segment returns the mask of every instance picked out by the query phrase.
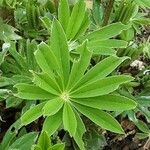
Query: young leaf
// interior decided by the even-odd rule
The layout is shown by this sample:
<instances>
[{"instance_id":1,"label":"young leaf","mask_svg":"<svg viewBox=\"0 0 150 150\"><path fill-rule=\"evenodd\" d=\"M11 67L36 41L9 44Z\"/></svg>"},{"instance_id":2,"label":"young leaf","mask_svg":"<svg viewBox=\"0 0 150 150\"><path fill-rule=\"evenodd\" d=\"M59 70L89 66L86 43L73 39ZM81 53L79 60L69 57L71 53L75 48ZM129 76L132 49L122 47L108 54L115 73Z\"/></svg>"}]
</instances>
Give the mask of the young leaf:
<instances>
[{"instance_id":1,"label":"young leaf","mask_svg":"<svg viewBox=\"0 0 150 150\"><path fill-rule=\"evenodd\" d=\"M59 4L58 13L58 17L59 21L61 24L65 32L67 30L67 26L68 26L70 15L70 11L69 7L68 0L60 0Z\"/></svg>"},{"instance_id":2,"label":"young leaf","mask_svg":"<svg viewBox=\"0 0 150 150\"><path fill-rule=\"evenodd\" d=\"M50 137L57 129L58 129L62 122L62 111L60 110L59 112L52 116L47 117L44 122L43 127L42 131L43 130L46 131Z\"/></svg>"},{"instance_id":3,"label":"young leaf","mask_svg":"<svg viewBox=\"0 0 150 150\"><path fill-rule=\"evenodd\" d=\"M38 73L32 72L34 77L33 82L42 89L46 91L52 93L50 94L59 95L60 88L59 87L59 86L55 80L56 79L52 79L48 74L44 73Z\"/></svg>"},{"instance_id":4,"label":"young leaf","mask_svg":"<svg viewBox=\"0 0 150 150\"><path fill-rule=\"evenodd\" d=\"M43 108L43 115L48 116L50 116L55 114L62 108L63 104L63 100L59 99L61 98L57 98L55 99L49 100L45 105Z\"/></svg>"},{"instance_id":5,"label":"young leaf","mask_svg":"<svg viewBox=\"0 0 150 150\"><path fill-rule=\"evenodd\" d=\"M97 109L89 108L91 107L86 107L82 105L76 104L73 105L78 109L76 110L78 110L84 115L90 119L92 121L101 127L105 129L116 133L123 134L124 134L124 132L119 123L109 114L103 111Z\"/></svg>"},{"instance_id":6,"label":"young leaf","mask_svg":"<svg viewBox=\"0 0 150 150\"><path fill-rule=\"evenodd\" d=\"M18 89L18 93L14 95L16 96L23 99L32 100L36 100L40 99L41 100L52 99L56 97L56 96L38 87L37 86L24 83L18 83L20 84L16 84L14 87Z\"/></svg>"},{"instance_id":7,"label":"young leaf","mask_svg":"<svg viewBox=\"0 0 150 150\"><path fill-rule=\"evenodd\" d=\"M40 146L42 150L47 150L51 145L50 137L48 136L47 132L43 131L42 131L39 137L37 145L39 145Z\"/></svg>"},{"instance_id":8,"label":"young leaf","mask_svg":"<svg viewBox=\"0 0 150 150\"><path fill-rule=\"evenodd\" d=\"M46 43L42 42L38 47L38 49L35 53L35 57L38 64L42 70L44 72L50 75L52 74L53 76L53 70L55 70L59 72L60 69L59 66L56 56L55 56L53 51L51 49Z\"/></svg>"},{"instance_id":9,"label":"young leaf","mask_svg":"<svg viewBox=\"0 0 150 150\"><path fill-rule=\"evenodd\" d=\"M87 45L87 41L85 41L82 45L77 48L77 51L81 52L80 53L80 57L78 61L73 63L73 64L70 75L69 79L68 88L68 89L72 87L84 74L90 62L91 54L91 52L89 52L86 45Z\"/></svg>"},{"instance_id":10,"label":"young leaf","mask_svg":"<svg viewBox=\"0 0 150 150\"><path fill-rule=\"evenodd\" d=\"M70 105L69 103L68 105L67 101L64 105L63 112L63 121L64 129L68 131L70 135L70 136L74 136L76 132L77 126L77 122L75 114L73 110Z\"/></svg>"},{"instance_id":11,"label":"young leaf","mask_svg":"<svg viewBox=\"0 0 150 150\"><path fill-rule=\"evenodd\" d=\"M94 31L88 34L85 38L91 40L95 39L100 40L106 40L115 36L119 34L124 30L127 30L128 28L129 27L119 22L116 23L114 23L101 28L96 31Z\"/></svg>"},{"instance_id":12,"label":"young leaf","mask_svg":"<svg viewBox=\"0 0 150 150\"><path fill-rule=\"evenodd\" d=\"M29 124L37 119L41 116L42 116L42 109L45 104L45 102L39 104L35 106L34 106L25 112L21 117L21 122L24 126L25 125Z\"/></svg>"},{"instance_id":13,"label":"young leaf","mask_svg":"<svg viewBox=\"0 0 150 150\"><path fill-rule=\"evenodd\" d=\"M119 66L122 62L128 58L129 57L124 57L120 58L115 56L111 56L109 57L108 57L104 59L97 64L91 69L81 78L75 87L76 88L81 85L85 85L84 84L93 82L99 79L101 79L107 76L108 75Z\"/></svg>"},{"instance_id":14,"label":"young leaf","mask_svg":"<svg viewBox=\"0 0 150 150\"><path fill-rule=\"evenodd\" d=\"M67 82L69 77L70 67L70 62L69 51L67 43L67 40L63 29L59 22L56 20L54 20L52 25L51 40L51 48L53 51L58 61L60 69L61 69L62 77L64 80L64 84L65 86Z\"/></svg>"},{"instance_id":15,"label":"young leaf","mask_svg":"<svg viewBox=\"0 0 150 150\"><path fill-rule=\"evenodd\" d=\"M105 110L112 111L121 111L133 109L136 107L136 102L126 97L118 95L114 95L110 94L112 95L105 95L96 97L88 98L76 99L72 99L72 101L73 101L80 104L94 108Z\"/></svg>"},{"instance_id":16,"label":"young leaf","mask_svg":"<svg viewBox=\"0 0 150 150\"><path fill-rule=\"evenodd\" d=\"M72 92L71 96L74 98L80 98L93 97L97 96L104 95L108 94L116 90L117 88L118 90L119 85L132 81L134 79L130 76L124 75L120 75L118 76L111 76L103 79L97 80L91 83L87 84L84 86L79 87L78 89Z\"/></svg>"},{"instance_id":17,"label":"young leaf","mask_svg":"<svg viewBox=\"0 0 150 150\"><path fill-rule=\"evenodd\" d=\"M69 22L66 33L67 34L67 38L69 39L73 39L79 30L80 28L85 15L85 4L83 0L79 0L75 5L73 8L69 21Z\"/></svg>"}]
</instances>

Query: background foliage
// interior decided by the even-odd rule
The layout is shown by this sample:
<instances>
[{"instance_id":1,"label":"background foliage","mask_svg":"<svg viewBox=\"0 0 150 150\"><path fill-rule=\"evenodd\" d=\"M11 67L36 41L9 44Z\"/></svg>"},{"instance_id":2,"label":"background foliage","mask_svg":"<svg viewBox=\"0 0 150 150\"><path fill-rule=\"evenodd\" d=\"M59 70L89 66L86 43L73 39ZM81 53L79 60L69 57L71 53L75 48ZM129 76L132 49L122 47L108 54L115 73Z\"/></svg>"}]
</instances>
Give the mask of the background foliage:
<instances>
[{"instance_id":1,"label":"background foliage","mask_svg":"<svg viewBox=\"0 0 150 150\"><path fill-rule=\"evenodd\" d=\"M26 149L41 150L86 149L90 150L109 149L122 149L126 147L132 149L150 149L150 124L150 114L149 110L150 102L150 49L149 40L150 26L149 12L150 4L149 0L95 0L91 1L75 0L45 0L41 1L37 0L0 0L0 43L1 47L0 52L0 141L1 139L0 149L5 150L17 149L22 150Z\"/></svg>"}]
</instances>

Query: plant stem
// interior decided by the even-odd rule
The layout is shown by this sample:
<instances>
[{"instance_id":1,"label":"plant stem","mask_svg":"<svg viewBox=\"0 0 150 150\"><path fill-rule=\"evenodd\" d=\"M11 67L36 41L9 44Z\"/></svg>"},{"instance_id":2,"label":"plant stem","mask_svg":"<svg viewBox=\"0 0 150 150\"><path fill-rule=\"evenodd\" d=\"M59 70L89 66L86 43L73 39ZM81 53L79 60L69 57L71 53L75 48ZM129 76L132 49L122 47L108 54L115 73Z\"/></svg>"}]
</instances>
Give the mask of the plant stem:
<instances>
[{"instance_id":1,"label":"plant stem","mask_svg":"<svg viewBox=\"0 0 150 150\"><path fill-rule=\"evenodd\" d=\"M109 0L107 4L105 9L103 21L102 26L106 26L108 23L111 13L111 12L113 8L114 0Z\"/></svg>"},{"instance_id":2,"label":"plant stem","mask_svg":"<svg viewBox=\"0 0 150 150\"><path fill-rule=\"evenodd\" d=\"M143 147L144 150L148 150L150 147L150 136L149 138Z\"/></svg>"}]
</instances>

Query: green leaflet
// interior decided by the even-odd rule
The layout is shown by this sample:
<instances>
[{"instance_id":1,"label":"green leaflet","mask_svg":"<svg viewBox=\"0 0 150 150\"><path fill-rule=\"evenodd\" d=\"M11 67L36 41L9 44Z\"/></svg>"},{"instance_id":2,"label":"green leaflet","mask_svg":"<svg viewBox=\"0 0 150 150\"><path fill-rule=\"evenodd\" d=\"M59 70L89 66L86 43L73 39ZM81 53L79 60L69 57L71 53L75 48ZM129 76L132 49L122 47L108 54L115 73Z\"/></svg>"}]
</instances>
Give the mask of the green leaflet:
<instances>
[{"instance_id":1,"label":"green leaflet","mask_svg":"<svg viewBox=\"0 0 150 150\"><path fill-rule=\"evenodd\" d=\"M11 143L13 144L9 146L9 148L4 149L7 150L5 149L9 150L27 150L31 149L32 145L34 144L36 140L38 135L37 136L37 132L32 132L25 134L17 139L14 143Z\"/></svg>"},{"instance_id":2,"label":"green leaflet","mask_svg":"<svg viewBox=\"0 0 150 150\"><path fill-rule=\"evenodd\" d=\"M43 108L43 115L48 116L50 116L55 114L62 108L63 104L63 100L59 99L61 98L57 98L55 99L49 100L45 105Z\"/></svg>"},{"instance_id":3,"label":"green leaflet","mask_svg":"<svg viewBox=\"0 0 150 150\"><path fill-rule=\"evenodd\" d=\"M144 18L134 19L133 22L134 22L141 25L150 25L150 19L148 18L146 18L142 17Z\"/></svg>"},{"instance_id":4,"label":"green leaflet","mask_svg":"<svg viewBox=\"0 0 150 150\"><path fill-rule=\"evenodd\" d=\"M81 112L81 113L87 117L96 124L105 129L116 133L123 134L124 134L124 132L119 123L109 114L103 111L97 109L89 108L91 107L86 107L82 105L76 104L73 105Z\"/></svg>"},{"instance_id":5,"label":"green leaflet","mask_svg":"<svg viewBox=\"0 0 150 150\"><path fill-rule=\"evenodd\" d=\"M76 142L78 146L81 150L85 150L84 145L84 141L83 143L82 137L83 135L86 131L84 124L78 113L76 111L75 116L76 114L77 125L77 129L75 134L74 139Z\"/></svg>"},{"instance_id":6,"label":"green leaflet","mask_svg":"<svg viewBox=\"0 0 150 150\"><path fill-rule=\"evenodd\" d=\"M89 41L87 47L88 45L88 48L92 50L92 48L99 48L103 47L114 48L126 48L128 43L128 42L122 40L112 39L108 39L103 41L99 40L95 40Z\"/></svg>"},{"instance_id":7,"label":"green leaflet","mask_svg":"<svg viewBox=\"0 0 150 150\"><path fill-rule=\"evenodd\" d=\"M42 70L44 72L52 76L54 74L52 73L54 69L56 71L59 72L60 70L59 66L56 56L55 57L54 53L51 49L46 43L42 42L38 47L38 49L35 53L35 57L38 64Z\"/></svg>"},{"instance_id":8,"label":"green leaflet","mask_svg":"<svg viewBox=\"0 0 150 150\"><path fill-rule=\"evenodd\" d=\"M117 76L111 76L103 79L97 80L93 82L80 87L74 91L73 91L71 96L74 98L80 98L93 97L97 96L104 95L108 94L116 90L117 88L118 90L119 85L132 81L134 79L130 76L123 75L119 75Z\"/></svg>"},{"instance_id":9,"label":"green leaflet","mask_svg":"<svg viewBox=\"0 0 150 150\"><path fill-rule=\"evenodd\" d=\"M36 61L34 57L34 53L37 48L37 44L35 40L33 40L30 42L29 38L26 43L26 47L27 55L26 60L28 67L30 70L34 70L35 69L37 65Z\"/></svg>"},{"instance_id":10,"label":"green leaflet","mask_svg":"<svg viewBox=\"0 0 150 150\"><path fill-rule=\"evenodd\" d=\"M41 100L52 99L56 97L56 96L38 87L37 86L24 83L18 83L20 84L16 84L14 87L18 89L18 93L14 95L16 96L23 99L32 100L36 100L40 99Z\"/></svg>"},{"instance_id":11,"label":"green leaflet","mask_svg":"<svg viewBox=\"0 0 150 150\"><path fill-rule=\"evenodd\" d=\"M80 56L79 60L74 62L72 67L69 79L68 87L67 87L68 89L72 87L84 74L90 62L91 56L92 55L91 52L89 52L86 45L87 45L87 41L84 42L84 43L77 48L77 50L80 54Z\"/></svg>"},{"instance_id":12,"label":"green leaflet","mask_svg":"<svg viewBox=\"0 0 150 150\"><path fill-rule=\"evenodd\" d=\"M101 3L98 2L100 1L94 0L93 0L93 4L92 15L92 19L94 23L94 24L99 25L103 24L102 23L102 17L103 15Z\"/></svg>"},{"instance_id":13,"label":"green leaflet","mask_svg":"<svg viewBox=\"0 0 150 150\"><path fill-rule=\"evenodd\" d=\"M47 117L44 122L42 130L46 131L47 132L49 136L53 134L54 134L54 132L58 129L62 122L62 111L60 110L59 112L54 115L50 116Z\"/></svg>"},{"instance_id":14,"label":"green leaflet","mask_svg":"<svg viewBox=\"0 0 150 150\"><path fill-rule=\"evenodd\" d=\"M1 28L0 29L0 40L15 40L13 41L22 39L23 38L15 33L17 31L19 31L17 29L12 26L3 22L6 22L1 20L3 19L0 19Z\"/></svg>"},{"instance_id":15,"label":"green leaflet","mask_svg":"<svg viewBox=\"0 0 150 150\"><path fill-rule=\"evenodd\" d=\"M67 29L67 28L69 21L70 15L70 11L69 7L68 0L60 0L58 11L58 17L59 21L61 24L65 32Z\"/></svg>"},{"instance_id":16,"label":"green leaflet","mask_svg":"<svg viewBox=\"0 0 150 150\"><path fill-rule=\"evenodd\" d=\"M73 39L78 32L81 26L84 19L85 13L86 12L85 9L85 4L83 0L79 0L75 5L73 8L69 21L69 22L66 33L67 34L67 38L69 39Z\"/></svg>"},{"instance_id":17,"label":"green leaflet","mask_svg":"<svg viewBox=\"0 0 150 150\"><path fill-rule=\"evenodd\" d=\"M52 26L52 21L50 20L51 19L46 16L45 16L41 18L40 19L44 25L47 29L50 34L51 24Z\"/></svg>"},{"instance_id":18,"label":"green leaflet","mask_svg":"<svg viewBox=\"0 0 150 150\"><path fill-rule=\"evenodd\" d=\"M84 34L90 24L90 19L88 11L87 12L86 10L85 15L82 22L81 26L76 35L74 38L74 39L83 34Z\"/></svg>"},{"instance_id":19,"label":"green leaflet","mask_svg":"<svg viewBox=\"0 0 150 150\"><path fill-rule=\"evenodd\" d=\"M145 133L136 133L136 137L141 140L149 137L149 134Z\"/></svg>"},{"instance_id":20,"label":"green leaflet","mask_svg":"<svg viewBox=\"0 0 150 150\"><path fill-rule=\"evenodd\" d=\"M99 79L101 79L107 76L108 75L119 66L122 62L128 58L129 57L124 57L120 58L115 56L111 56L109 57L108 57L104 59L97 64L86 73L76 85L75 88L80 87L78 86L83 86L85 84L93 82Z\"/></svg>"},{"instance_id":21,"label":"green leaflet","mask_svg":"<svg viewBox=\"0 0 150 150\"><path fill-rule=\"evenodd\" d=\"M55 80L56 79L52 79L48 74L44 73L34 73L33 71L33 75L34 77L33 82L38 86L44 90L51 93L51 94L58 95L59 95L60 90L59 86Z\"/></svg>"},{"instance_id":22,"label":"green leaflet","mask_svg":"<svg viewBox=\"0 0 150 150\"><path fill-rule=\"evenodd\" d=\"M85 39L94 40L92 39L97 40L95 39L100 40L106 40L115 36L119 34L124 30L127 30L128 28L129 27L119 22L116 23L114 23L101 28L96 31L94 31L90 33L86 36L85 35Z\"/></svg>"},{"instance_id":23,"label":"green leaflet","mask_svg":"<svg viewBox=\"0 0 150 150\"><path fill-rule=\"evenodd\" d=\"M108 56L116 55L116 52L118 52L114 49L106 47L89 47L89 50L94 52L93 53L93 54L98 55L107 55L105 56L109 55Z\"/></svg>"},{"instance_id":24,"label":"green leaflet","mask_svg":"<svg viewBox=\"0 0 150 150\"><path fill-rule=\"evenodd\" d=\"M64 82L64 85L66 85L68 81L70 69L70 59L68 46L66 37L63 29L59 22L56 20L54 20L52 25L51 40L51 48L55 55L58 61L61 71L61 75Z\"/></svg>"},{"instance_id":25,"label":"green leaflet","mask_svg":"<svg viewBox=\"0 0 150 150\"><path fill-rule=\"evenodd\" d=\"M9 49L8 49L10 53L14 58L17 63L21 68L26 69L28 68L24 58L23 58L21 54L17 52L15 43L13 42L9 43L11 44Z\"/></svg>"},{"instance_id":26,"label":"green leaflet","mask_svg":"<svg viewBox=\"0 0 150 150\"><path fill-rule=\"evenodd\" d=\"M77 122L75 114L71 106L67 102L64 104L63 113L63 121L64 129L68 131L70 135L70 136L74 136L76 132L77 126Z\"/></svg>"},{"instance_id":27,"label":"green leaflet","mask_svg":"<svg viewBox=\"0 0 150 150\"><path fill-rule=\"evenodd\" d=\"M34 106L25 112L21 117L21 122L24 126L25 125L29 124L37 119L41 116L42 116L42 109L45 104L45 102L39 104L35 106Z\"/></svg>"},{"instance_id":28,"label":"green leaflet","mask_svg":"<svg viewBox=\"0 0 150 150\"><path fill-rule=\"evenodd\" d=\"M80 104L90 107L99 109L103 110L114 111L121 111L133 109L136 107L136 103L132 100L126 97L118 95L114 95L110 94L112 95L105 95L96 97L88 98L76 99L72 99L72 101L73 101Z\"/></svg>"},{"instance_id":29,"label":"green leaflet","mask_svg":"<svg viewBox=\"0 0 150 150\"><path fill-rule=\"evenodd\" d=\"M42 150L40 146L36 145L34 145L33 150Z\"/></svg>"},{"instance_id":30,"label":"green leaflet","mask_svg":"<svg viewBox=\"0 0 150 150\"><path fill-rule=\"evenodd\" d=\"M37 146L41 147L42 150L46 150L51 146L51 142L48 135L46 131L42 131L39 137L37 144Z\"/></svg>"},{"instance_id":31,"label":"green leaflet","mask_svg":"<svg viewBox=\"0 0 150 150\"><path fill-rule=\"evenodd\" d=\"M140 120L136 120L135 122L134 120L135 125L139 128L138 129L145 133L149 134L150 133L150 129L148 127L144 122Z\"/></svg>"}]
</instances>

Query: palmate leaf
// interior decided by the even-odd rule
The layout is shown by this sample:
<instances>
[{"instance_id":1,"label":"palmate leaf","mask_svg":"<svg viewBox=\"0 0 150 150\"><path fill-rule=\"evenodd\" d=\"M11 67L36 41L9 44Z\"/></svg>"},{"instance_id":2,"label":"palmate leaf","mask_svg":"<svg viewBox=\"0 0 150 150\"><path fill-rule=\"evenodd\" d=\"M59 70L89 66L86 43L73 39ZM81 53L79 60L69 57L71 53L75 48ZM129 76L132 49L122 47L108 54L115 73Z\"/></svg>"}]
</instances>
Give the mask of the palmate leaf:
<instances>
[{"instance_id":1,"label":"palmate leaf","mask_svg":"<svg viewBox=\"0 0 150 150\"><path fill-rule=\"evenodd\" d=\"M86 107L82 105L76 103L76 105L74 102L74 105L76 108L78 110L84 115L87 117L92 121L103 128L110 131L121 134L124 134L124 132L122 128L118 122L109 114L103 111L97 109L89 108L91 107Z\"/></svg>"},{"instance_id":2,"label":"palmate leaf","mask_svg":"<svg viewBox=\"0 0 150 150\"><path fill-rule=\"evenodd\" d=\"M44 90L37 86L24 83L19 83L14 86L14 87L18 89L18 93L14 95L16 96L23 99L32 100L41 100L52 99L56 97L56 95L54 95Z\"/></svg>"},{"instance_id":3,"label":"palmate leaf","mask_svg":"<svg viewBox=\"0 0 150 150\"><path fill-rule=\"evenodd\" d=\"M92 54L88 49L88 40L86 40L77 47L76 51L80 56L78 60L70 62L70 58L67 39L64 30L66 27L71 29L68 34L71 38L76 36L84 23L83 24L83 19L86 23L85 14L82 19L78 19L73 22L69 22L69 28L66 24L62 25L55 19L52 24L51 36L48 44L42 42L38 47L38 49L35 54L36 60L42 71L42 73L37 73L33 72L34 79L33 80L33 85L27 84L18 84L15 86L18 90L18 94L15 96L29 100L44 100L44 103L41 103L27 111L23 116L24 124L28 124L41 116L46 116L42 130L47 132L51 136L60 126L63 122L63 127L74 139L81 150L85 150L82 138L85 131L85 127L79 114L80 113L84 115L103 128L118 133L124 133L118 122L110 115L102 110L116 111L117 110L128 110L136 107L135 102L125 97L117 95L108 95L119 88L120 85L134 80L131 76L121 75L109 76L122 62L129 57L120 58L116 56L111 56L104 59L88 71L87 69L89 65ZM118 34L127 27L120 23L116 23L86 35L90 42L98 40L100 36L104 40L111 41L107 40ZM79 11L84 10L85 5L83 1L78 1L72 12L71 17L73 19L79 16L77 10ZM66 8L68 4L64 3L59 9ZM63 23L66 16L59 16ZM113 48L115 44L109 43L109 47ZM97 41L106 46L106 42ZM120 45L126 45L123 41ZM62 12L63 10L58 10ZM96 39L93 37L96 36Z\"/></svg>"},{"instance_id":4,"label":"palmate leaf","mask_svg":"<svg viewBox=\"0 0 150 150\"><path fill-rule=\"evenodd\" d=\"M119 66L122 62L128 58L129 57L124 57L120 58L115 56L112 56L108 57L101 61L88 71L81 79L81 80L78 81L80 82L77 82L74 88L76 88L85 84L93 82L99 79L101 79L107 76L108 75Z\"/></svg>"},{"instance_id":5,"label":"palmate leaf","mask_svg":"<svg viewBox=\"0 0 150 150\"><path fill-rule=\"evenodd\" d=\"M108 94L116 90L117 88L118 90L119 85L132 81L134 79L130 76L124 75L120 75L116 76L113 76L107 77L103 79L97 80L84 86L82 86L75 90L71 92L71 97L76 98L80 98L93 97L97 96L104 95Z\"/></svg>"},{"instance_id":6,"label":"palmate leaf","mask_svg":"<svg viewBox=\"0 0 150 150\"><path fill-rule=\"evenodd\" d=\"M39 104L35 106L34 106L23 114L21 117L21 123L24 125L26 125L34 121L40 117L41 115L42 117L43 111L42 113L42 109L45 104L45 102Z\"/></svg>"},{"instance_id":7,"label":"palmate leaf","mask_svg":"<svg viewBox=\"0 0 150 150\"><path fill-rule=\"evenodd\" d=\"M72 99L72 101L73 101L80 104L90 107L103 110L114 111L121 111L133 109L137 106L136 105L135 101L132 100L123 96L118 95L114 95L110 94L111 95L106 95L95 97L88 98Z\"/></svg>"}]
</instances>

